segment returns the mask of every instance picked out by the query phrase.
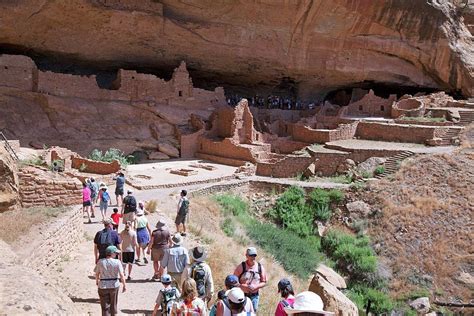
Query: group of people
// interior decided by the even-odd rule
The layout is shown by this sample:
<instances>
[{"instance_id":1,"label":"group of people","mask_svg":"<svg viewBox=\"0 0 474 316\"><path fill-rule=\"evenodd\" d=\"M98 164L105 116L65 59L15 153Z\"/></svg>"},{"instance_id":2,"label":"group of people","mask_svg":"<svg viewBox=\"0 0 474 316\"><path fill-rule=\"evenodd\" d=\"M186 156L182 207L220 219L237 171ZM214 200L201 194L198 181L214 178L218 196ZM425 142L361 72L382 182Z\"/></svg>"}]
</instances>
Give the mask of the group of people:
<instances>
[{"instance_id":1,"label":"group of people","mask_svg":"<svg viewBox=\"0 0 474 316\"><path fill-rule=\"evenodd\" d=\"M263 108L272 109L295 110L304 110L311 109L315 108L318 104L304 101L290 97L287 97L275 95L270 95L266 97L256 95L248 98L249 106ZM228 105L234 106L238 104L243 97L239 95L234 94L227 97L227 101Z\"/></svg>"},{"instance_id":2,"label":"group of people","mask_svg":"<svg viewBox=\"0 0 474 316\"><path fill-rule=\"evenodd\" d=\"M95 277L103 315L115 315L118 311L117 307L120 284L124 293L127 288L127 281L132 280L133 265L142 261L148 264L147 255L151 255L154 273L149 280L161 282L164 286L157 294L153 315L174 315L178 316L205 315L230 316L237 315L248 316L257 314L260 297L260 290L267 285L267 275L264 267L257 259L257 249L249 246L245 253L245 259L224 279L224 289L217 293L217 300L213 303L215 287L211 269L207 262L207 250L199 245L189 250L183 246L186 229L185 223L189 213L189 203L186 190L181 191L175 219L176 233L172 234L164 220L160 218L151 232L143 202L137 203L132 190L128 190L121 203L119 199L123 193L123 174L117 177L117 185L122 184L122 188L116 189L117 207L111 217L107 217L107 206L102 214L104 228L95 234L94 241ZM276 308L275 315L280 316L299 313L317 312L319 314L324 313L321 298L312 292L304 292L294 296L293 288L289 280L281 279L277 286L281 299ZM84 183L83 198L84 212L92 210L88 217L94 215L93 205L94 197L89 191L95 180L91 178ZM107 189L105 185L99 184L96 201L102 202ZM124 227L119 233L121 218Z\"/></svg>"}]
</instances>

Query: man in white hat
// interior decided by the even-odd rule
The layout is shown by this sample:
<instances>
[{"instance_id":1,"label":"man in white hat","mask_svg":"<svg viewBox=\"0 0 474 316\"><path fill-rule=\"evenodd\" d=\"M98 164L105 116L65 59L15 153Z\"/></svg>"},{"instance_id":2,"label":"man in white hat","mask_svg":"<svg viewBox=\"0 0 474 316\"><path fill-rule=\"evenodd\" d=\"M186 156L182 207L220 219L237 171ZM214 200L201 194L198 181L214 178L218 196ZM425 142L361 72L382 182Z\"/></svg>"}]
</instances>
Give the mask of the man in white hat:
<instances>
[{"instance_id":1,"label":"man in white hat","mask_svg":"<svg viewBox=\"0 0 474 316\"><path fill-rule=\"evenodd\" d=\"M198 297L207 303L211 300L214 292L214 286L212 274L211 269L205 261L207 258L207 251L202 247L198 246L193 248L190 252L190 256L192 260L191 266L186 269L182 279L186 279L189 277L195 280L198 293Z\"/></svg>"},{"instance_id":2,"label":"man in white hat","mask_svg":"<svg viewBox=\"0 0 474 316\"><path fill-rule=\"evenodd\" d=\"M305 291L295 296L295 299L292 307L290 306L285 307L285 312L289 315L307 316L320 315L334 315L333 312L324 311L324 304L320 296L313 292L309 291Z\"/></svg>"},{"instance_id":3,"label":"man in white hat","mask_svg":"<svg viewBox=\"0 0 474 316\"><path fill-rule=\"evenodd\" d=\"M175 233L171 239L172 247L166 250L161 263L163 268L167 268L168 273L172 277L174 285L181 291L182 277L183 272L188 264L190 264L189 254L186 248L182 246L183 238L180 233Z\"/></svg>"},{"instance_id":4,"label":"man in white hat","mask_svg":"<svg viewBox=\"0 0 474 316\"><path fill-rule=\"evenodd\" d=\"M220 305L217 310L216 316L241 316L256 315L255 311L254 311L252 302L249 298L245 296L244 292L238 287L235 287L227 291L226 296Z\"/></svg>"},{"instance_id":5,"label":"man in white hat","mask_svg":"<svg viewBox=\"0 0 474 316\"><path fill-rule=\"evenodd\" d=\"M163 268L161 262L164 256L165 250L169 248L170 242L170 234L169 230L164 221L161 218L156 225L156 229L152 232L151 236L150 245L147 252L149 255L151 252L151 258L153 262L154 274L152 279L159 280L163 272Z\"/></svg>"}]
</instances>

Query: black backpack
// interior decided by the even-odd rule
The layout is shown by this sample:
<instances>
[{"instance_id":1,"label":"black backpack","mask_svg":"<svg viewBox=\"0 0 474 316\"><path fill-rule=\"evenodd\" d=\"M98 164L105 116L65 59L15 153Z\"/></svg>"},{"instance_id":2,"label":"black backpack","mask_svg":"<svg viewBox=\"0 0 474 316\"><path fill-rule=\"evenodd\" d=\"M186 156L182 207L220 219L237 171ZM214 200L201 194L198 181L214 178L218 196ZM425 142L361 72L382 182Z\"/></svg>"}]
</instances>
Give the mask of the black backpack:
<instances>
[{"instance_id":1,"label":"black backpack","mask_svg":"<svg viewBox=\"0 0 474 316\"><path fill-rule=\"evenodd\" d=\"M160 290L163 296L163 299L161 303L162 312L160 313L163 315L169 315L171 311L173 302L177 301L178 299L176 288L173 287L169 289L164 289Z\"/></svg>"},{"instance_id":2,"label":"black backpack","mask_svg":"<svg viewBox=\"0 0 474 316\"><path fill-rule=\"evenodd\" d=\"M127 196L125 199L124 204L124 213L136 212L137 208L137 203L135 197L131 196Z\"/></svg>"},{"instance_id":3,"label":"black backpack","mask_svg":"<svg viewBox=\"0 0 474 316\"><path fill-rule=\"evenodd\" d=\"M99 232L98 243L98 249L100 254L105 255L105 251L108 246L113 245L114 245L112 235L112 230L103 230Z\"/></svg>"},{"instance_id":4,"label":"black backpack","mask_svg":"<svg viewBox=\"0 0 474 316\"><path fill-rule=\"evenodd\" d=\"M242 275L247 272L247 266L245 261L244 261L241 263L242 267L242 272L239 277L239 281L242 276ZM262 269L261 264L260 262L257 262L258 266L259 281L261 280L262 273Z\"/></svg>"},{"instance_id":5,"label":"black backpack","mask_svg":"<svg viewBox=\"0 0 474 316\"><path fill-rule=\"evenodd\" d=\"M198 296L202 297L206 294L205 283L205 275L206 277L205 271L203 266L200 262L192 269L192 273L191 275L194 280L195 280L198 294Z\"/></svg>"}]
</instances>

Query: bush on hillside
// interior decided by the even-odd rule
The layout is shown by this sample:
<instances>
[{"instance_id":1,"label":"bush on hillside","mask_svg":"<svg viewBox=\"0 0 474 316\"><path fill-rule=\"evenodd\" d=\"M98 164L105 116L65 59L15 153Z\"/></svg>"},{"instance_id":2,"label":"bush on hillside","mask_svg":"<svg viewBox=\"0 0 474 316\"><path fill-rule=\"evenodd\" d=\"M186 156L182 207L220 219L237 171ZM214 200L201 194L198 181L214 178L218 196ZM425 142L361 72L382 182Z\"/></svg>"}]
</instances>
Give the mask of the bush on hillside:
<instances>
[{"instance_id":1,"label":"bush on hillside","mask_svg":"<svg viewBox=\"0 0 474 316\"><path fill-rule=\"evenodd\" d=\"M370 301L370 310L373 314L378 315L390 312L394 307L393 302L387 294L379 290L371 288L360 284L352 285L346 294L356 305L361 313L365 313L365 311L369 301Z\"/></svg>"},{"instance_id":2,"label":"bush on hillside","mask_svg":"<svg viewBox=\"0 0 474 316\"><path fill-rule=\"evenodd\" d=\"M314 210L315 216L317 220L326 221L330 219L332 215L332 212L330 208L330 203L334 202L339 203L344 199L344 193L338 189L325 190L318 188L312 191L309 196L311 206Z\"/></svg>"},{"instance_id":3,"label":"bush on hillside","mask_svg":"<svg viewBox=\"0 0 474 316\"><path fill-rule=\"evenodd\" d=\"M371 247L369 238L365 236L361 237L356 237L346 233L336 230L330 230L322 240L322 246L329 257L336 261L338 268L350 274L352 280L357 280L361 281L365 280L368 275L374 273L377 267L377 259Z\"/></svg>"},{"instance_id":4,"label":"bush on hillside","mask_svg":"<svg viewBox=\"0 0 474 316\"><path fill-rule=\"evenodd\" d=\"M240 198L240 197L228 194L223 194L215 197L215 200L220 204L225 215L229 215L231 214L235 216L238 216L247 213L248 209L248 204Z\"/></svg>"},{"instance_id":5,"label":"bush on hillside","mask_svg":"<svg viewBox=\"0 0 474 316\"><path fill-rule=\"evenodd\" d=\"M269 211L268 215L284 228L296 234L301 237L306 237L313 234L313 217L311 209L306 205L305 194L302 188L296 186L292 186L283 193L277 200L273 208Z\"/></svg>"},{"instance_id":6,"label":"bush on hillside","mask_svg":"<svg viewBox=\"0 0 474 316\"><path fill-rule=\"evenodd\" d=\"M88 158L92 160L106 162L111 162L114 160L116 160L124 167L131 163L130 158L132 157L130 156L126 156L123 152L118 149L114 148L109 148L104 154L101 150L97 149L92 150Z\"/></svg>"}]
</instances>

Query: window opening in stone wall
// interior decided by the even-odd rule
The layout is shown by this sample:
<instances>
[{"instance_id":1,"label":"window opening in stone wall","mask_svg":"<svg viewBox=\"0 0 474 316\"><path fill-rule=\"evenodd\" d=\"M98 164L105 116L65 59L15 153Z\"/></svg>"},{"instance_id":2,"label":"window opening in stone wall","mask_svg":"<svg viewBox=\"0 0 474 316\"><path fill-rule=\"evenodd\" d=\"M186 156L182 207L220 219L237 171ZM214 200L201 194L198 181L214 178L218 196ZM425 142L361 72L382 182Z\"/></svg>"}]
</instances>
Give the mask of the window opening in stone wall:
<instances>
[{"instance_id":1,"label":"window opening in stone wall","mask_svg":"<svg viewBox=\"0 0 474 316\"><path fill-rule=\"evenodd\" d=\"M380 108L380 109L383 113L384 110L384 108L383 104Z\"/></svg>"},{"instance_id":2,"label":"window opening in stone wall","mask_svg":"<svg viewBox=\"0 0 474 316\"><path fill-rule=\"evenodd\" d=\"M9 68L7 66L3 66L5 67L3 68L7 70Z\"/></svg>"},{"instance_id":3,"label":"window opening in stone wall","mask_svg":"<svg viewBox=\"0 0 474 316\"><path fill-rule=\"evenodd\" d=\"M359 105L359 111L363 111L363 106L361 105Z\"/></svg>"},{"instance_id":4,"label":"window opening in stone wall","mask_svg":"<svg viewBox=\"0 0 474 316\"><path fill-rule=\"evenodd\" d=\"M178 93L179 97L182 97L182 91L179 91Z\"/></svg>"}]
</instances>

